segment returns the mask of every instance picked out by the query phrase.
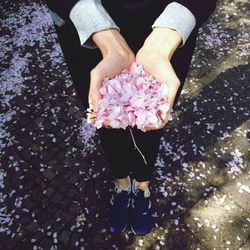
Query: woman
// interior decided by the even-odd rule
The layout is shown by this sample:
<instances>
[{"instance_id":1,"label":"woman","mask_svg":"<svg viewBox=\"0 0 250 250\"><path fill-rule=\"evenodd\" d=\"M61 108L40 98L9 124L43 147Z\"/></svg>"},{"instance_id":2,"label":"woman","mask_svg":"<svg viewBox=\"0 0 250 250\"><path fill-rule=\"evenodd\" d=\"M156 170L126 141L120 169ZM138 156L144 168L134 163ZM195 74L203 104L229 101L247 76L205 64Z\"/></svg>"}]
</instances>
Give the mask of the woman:
<instances>
[{"instance_id":1,"label":"woman","mask_svg":"<svg viewBox=\"0 0 250 250\"><path fill-rule=\"evenodd\" d=\"M121 0L90 0L70 1L53 0L47 1L52 13L52 17L58 26L57 31L62 49L78 93L85 108L89 107L96 111L98 101L101 97L99 90L104 77L112 78L125 69L129 69L132 63L142 64L145 70L155 77L161 83L165 83L169 86L168 103L170 108L174 107L185 81L192 57L199 27L207 20L214 10L216 4L215 0L194 1L184 0L173 1L153 0L139 1ZM110 129L106 122L98 131L104 153L109 165L111 172L115 179L115 187L109 204L108 223L111 232L123 232L129 223L135 235L144 235L150 232L153 224L152 217L149 183L152 175L160 141L166 121L166 114L162 114L163 120L161 129L157 129L151 126L147 127L147 133L134 128L133 133L137 144L146 159L146 163L134 146L129 130L117 129ZM133 182L130 177L130 170L133 176Z\"/></svg>"}]
</instances>

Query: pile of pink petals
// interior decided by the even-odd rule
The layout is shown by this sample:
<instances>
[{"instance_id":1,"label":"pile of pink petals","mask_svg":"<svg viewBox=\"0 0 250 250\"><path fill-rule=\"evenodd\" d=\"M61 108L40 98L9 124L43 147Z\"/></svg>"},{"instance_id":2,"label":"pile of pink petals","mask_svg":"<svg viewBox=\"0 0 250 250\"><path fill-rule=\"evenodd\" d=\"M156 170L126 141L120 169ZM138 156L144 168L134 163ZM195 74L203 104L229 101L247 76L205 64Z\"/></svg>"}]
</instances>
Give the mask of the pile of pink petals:
<instances>
[{"instance_id":1,"label":"pile of pink petals","mask_svg":"<svg viewBox=\"0 0 250 250\"><path fill-rule=\"evenodd\" d=\"M158 128L162 126L163 122L160 116L161 113L166 113L169 119L171 118L167 101L168 88L166 84L161 84L154 79L150 74L143 70L142 66L140 65L133 64L130 70L124 70L117 76L112 79L105 78L99 92L102 94L102 98L98 104L98 111L91 114L95 117L95 121L88 119L88 121L93 123L96 128L102 127L104 121L108 121L111 128L122 128L124 129L128 126L135 127L145 132L148 125Z\"/></svg>"}]
</instances>

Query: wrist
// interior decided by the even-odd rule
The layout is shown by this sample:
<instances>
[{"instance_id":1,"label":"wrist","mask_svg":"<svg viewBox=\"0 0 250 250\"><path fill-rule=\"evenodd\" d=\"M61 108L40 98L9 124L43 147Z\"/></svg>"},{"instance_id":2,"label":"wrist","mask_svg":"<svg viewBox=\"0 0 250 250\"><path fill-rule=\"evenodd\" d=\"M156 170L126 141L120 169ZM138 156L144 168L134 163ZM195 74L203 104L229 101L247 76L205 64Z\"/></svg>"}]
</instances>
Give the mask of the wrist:
<instances>
[{"instance_id":1,"label":"wrist","mask_svg":"<svg viewBox=\"0 0 250 250\"><path fill-rule=\"evenodd\" d=\"M103 57L109 54L120 53L118 54L123 54L128 53L130 49L129 49L127 44L125 40L123 38L120 33L117 29L106 29L108 30L104 30L94 33L92 36L92 38L95 43L100 50L103 56Z\"/></svg>"},{"instance_id":2,"label":"wrist","mask_svg":"<svg viewBox=\"0 0 250 250\"><path fill-rule=\"evenodd\" d=\"M182 41L182 39L179 33L175 30L168 28L160 28L156 27L158 28L154 28L150 35L147 38L143 46L147 48L155 53L165 57L169 60L170 60L175 51L178 47Z\"/></svg>"}]
</instances>

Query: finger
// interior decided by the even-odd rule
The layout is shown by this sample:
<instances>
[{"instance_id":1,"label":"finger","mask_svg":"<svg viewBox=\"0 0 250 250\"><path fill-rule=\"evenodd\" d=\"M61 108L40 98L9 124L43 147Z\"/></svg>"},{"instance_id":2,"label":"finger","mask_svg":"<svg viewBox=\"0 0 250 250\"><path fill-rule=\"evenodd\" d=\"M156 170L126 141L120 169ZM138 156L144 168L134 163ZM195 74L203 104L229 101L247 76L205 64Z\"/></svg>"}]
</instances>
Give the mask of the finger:
<instances>
[{"instance_id":1,"label":"finger","mask_svg":"<svg viewBox=\"0 0 250 250\"><path fill-rule=\"evenodd\" d=\"M153 126L149 126L149 125L145 127L145 130L148 131L146 132L151 131L155 129Z\"/></svg>"},{"instance_id":2,"label":"finger","mask_svg":"<svg viewBox=\"0 0 250 250\"><path fill-rule=\"evenodd\" d=\"M164 127L164 125L162 121L161 125L157 125L157 126L153 124L149 124L145 127L146 131L150 131L159 129L163 127Z\"/></svg>"},{"instance_id":3,"label":"finger","mask_svg":"<svg viewBox=\"0 0 250 250\"><path fill-rule=\"evenodd\" d=\"M90 95L92 96L90 97L89 98L89 102L88 100L89 105L88 112L95 113L98 111L98 105L99 101L101 98L95 93L90 93L92 92L96 92L96 90L90 90L89 96Z\"/></svg>"},{"instance_id":4,"label":"finger","mask_svg":"<svg viewBox=\"0 0 250 250\"><path fill-rule=\"evenodd\" d=\"M170 106L167 102L159 106L160 111L159 109L158 114L160 118L162 121L166 121L167 116L167 112L168 113L170 109ZM167 98L167 94L170 92L168 91L167 91L166 96Z\"/></svg>"},{"instance_id":5,"label":"finger","mask_svg":"<svg viewBox=\"0 0 250 250\"><path fill-rule=\"evenodd\" d=\"M167 103L169 106L170 108L168 113L167 111L167 115L169 114L170 110L172 110L176 95L179 88L180 84L179 82L173 82L169 87L169 91L167 97Z\"/></svg>"},{"instance_id":6,"label":"finger","mask_svg":"<svg viewBox=\"0 0 250 250\"><path fill-rule=\"evenodd\" d=\"M90 108L92 108L96 113L98 110L98 103L102 96L100 92L100 88L105 77L104 71L100 69L100 64L102 63L99 63L90 73L90 79L89 98L89 102Z\"/></svg>"},{"instance_id":7,"label":"finger","mask_svg":"<svg viewBox=\"0 0 250 250\"><path fill-rule=\"evenodd\" d=\"M93 101L90 96L88 99L89 108L88 106L87 110L89 113L93 113Z\"/></svg>"},{"instance_id":8,"label":"finger","mask_svg":"<svg viewBox=\"0 0 250 250\"><path fill-rule=\"evenodd\" d=\"M166 125L162 123L162 125L157 127L153 126L148 126L144 129L148 132L149 131L157 130L162 128Z\"/></svg>"},{"instance_id":9,"label":"finger","mask_svg":"<svg viewBox=\"0 0 250 250\"><path fill-rule=\"evenodd\" d=\"M170 113L168 112L166 113L161 113L160 116L162 121L162 125L161 128L165 127L169 120Z\"/></svg>"},{"instance_id":10,"label":"finger","mask_svg":"<svg viewBox=\"0 0 250 250\"><path fill-rule=\"evenodd\" d=\"M92 114L94 113L87 113L87 119L90 123L94 123L96 120L97 119L95 115Z\"/></svg>"},{"instance_id":11,"label":"finger","mask_svg":"<svg viewBox=\"0 0 250 250\"><path fill-rule=\"evenodd\" d=\"M164 122L165 123L166 122L168 117L168 113L166 112L161 112L160 115L159 115L163 123Z\"/></svg>"},{"instance_id":12,"label":"finger","mask_svg":"<svg viewBox=\"0 0 250 250\"><path fill-rule=\"evenodd\" d=\"M107 128L111 128L110 123L108 121L104 121L103 124L103 126Z\"/></svg>"}]
</instances>

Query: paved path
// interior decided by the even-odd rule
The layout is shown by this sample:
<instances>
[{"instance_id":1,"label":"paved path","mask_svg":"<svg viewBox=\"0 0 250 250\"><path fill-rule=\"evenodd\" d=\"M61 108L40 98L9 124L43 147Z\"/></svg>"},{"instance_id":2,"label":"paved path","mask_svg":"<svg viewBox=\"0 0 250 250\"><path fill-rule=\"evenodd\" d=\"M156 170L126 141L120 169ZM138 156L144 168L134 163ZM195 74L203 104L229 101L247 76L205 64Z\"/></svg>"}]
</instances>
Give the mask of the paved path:
<instances>
[{"instance_id":1,"label":"paved path","mask_svg":"<svg viewBox=\"0 0 250 250\"><path fill-rule=\"evenodd\" d=\"M105 213L110 191L112 187L106 163L96 134L86 123L81 105L77 97L60 48L55 30L46 5L41 1L19 1L13 5L10 1L3 0L0 5L2 26L0 33L1 74L0 103L1 107L0 120L0 242L1 249L129 249L169 249L173 250L196 249L219 249L245 250L250 249L250 169L249 142L250 138L249 121L250 93L249 36L250 32L249 21L246 11L250 9L250 4L242 0L232 1L222 0L213 16L201 30L186 85L175 112L174 121L170 124L162 139L152 188L153 192L155 227L150 234L144 237L135 237L129 229L123 235L112 235L107 231Z\"/></svg>"}]
</instances>

